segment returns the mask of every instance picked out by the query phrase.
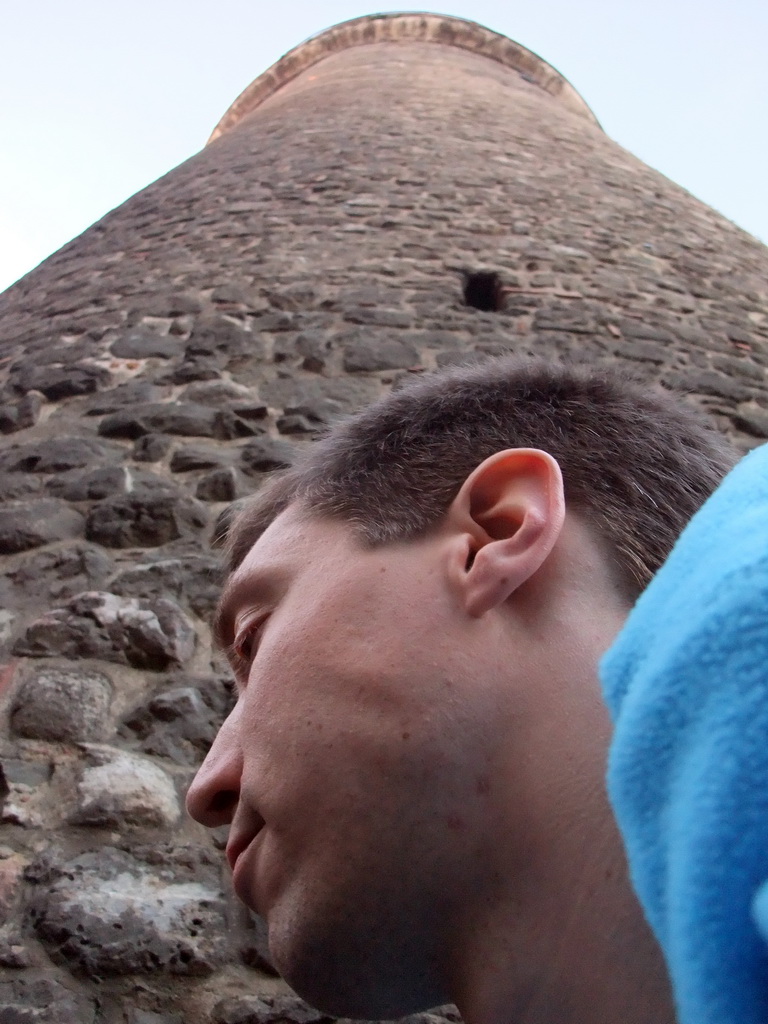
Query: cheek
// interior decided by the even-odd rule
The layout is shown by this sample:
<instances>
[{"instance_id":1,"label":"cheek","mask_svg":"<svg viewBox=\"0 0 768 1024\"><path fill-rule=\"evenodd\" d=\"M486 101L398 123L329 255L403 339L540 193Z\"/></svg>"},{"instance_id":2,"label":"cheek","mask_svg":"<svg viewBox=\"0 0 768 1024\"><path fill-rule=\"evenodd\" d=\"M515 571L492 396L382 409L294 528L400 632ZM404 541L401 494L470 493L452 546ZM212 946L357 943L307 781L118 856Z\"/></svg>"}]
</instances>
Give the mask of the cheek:
<instances>
[{"instance_id":1,"label":"cheek","mask_svg":"<svg viewBox=\"0 0 768 1024\"><path fill-rule=\"evenodd\" d=\"M356 705L368 694L382 693L389 687L403 686L412 666L416 670L422 633L414 629L412 616L407 618L385 598L369 590L340 586L330 592L316 588L322 599L311 593L285 602L270 619L255 661L249 688L254 684L258 687L261 699L277 711L288 703L294 713L325 711L332 717L345 705Z\"/></svg>"},{"instance_id":2,"label":"cheek","mask_svg":"<svg viewBox=\"0 0 768 1024\"><path fill-rule=\"evenodd\" d=\"M299 795L316 803L318 815L330 800L363 808L374 802L382 815L402 813L403 796L417 804L448 807L456 823L456 805L488 801L498 743L499 713L489 692L478 692L474 659L456 655L456 640L451 641L449 616L438 600L425 594L418 614L389 591L376 593L366 586L325 591L321 604L311 590L280 606L265 631L244 696L244 724L262 783L277 800L278 794L288 802Z\"/></svg>"},{"instance_id":3,"label":"cheek","mask_svg":"<svg viewBox=\"0 0 768 1024\"><path fill-rule=\"evenodd\" d=\"M264 697L247 710L253 734L260 734L260 778L281 816L300 801L304 815L337 823L339 814L347 814L362 825L374 818L384 827L405 817L443 817L454 831L465 827L493 799L491 780L498 775L494 750L499 748L495 728L499 716L478 714L477 704L467 713L451 680L408 676L406 683L356 662L306 669L301 659L282 658L276 645L273 658L265 659L265 676L281 676L282 685L264 687Z\"/></svg>"}]
</instances>

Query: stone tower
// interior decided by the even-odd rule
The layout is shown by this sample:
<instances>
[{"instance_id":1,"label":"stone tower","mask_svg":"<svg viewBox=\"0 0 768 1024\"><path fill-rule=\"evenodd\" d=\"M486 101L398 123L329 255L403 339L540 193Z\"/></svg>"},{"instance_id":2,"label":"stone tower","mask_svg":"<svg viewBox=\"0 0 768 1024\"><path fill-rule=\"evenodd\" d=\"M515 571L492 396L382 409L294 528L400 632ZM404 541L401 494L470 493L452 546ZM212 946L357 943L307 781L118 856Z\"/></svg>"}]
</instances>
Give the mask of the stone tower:
<instances>
[{"instance_id":1,"label":"stone tower","mask_svg":"<svg viewBox=\"0 0 768 1024\"><path fill-rule=\"evenodd\" d=\"M222 512L334 418L372 399L401 377L482 354L512 351L557 359L621 362L646 378L682 387L746 448L768 434L768 249L608 140L587 105L558 73L524 48L475 24L438 15L369 16L334 28L297 47L254 82L226 113L205 149L112 212L7 291L0 301L3 383L0 533L2 742L0 873L0 1005L17 1007L17 1018L55 1024L222 1024L318 1019L273 977L259 924L233 898L221 862L222 835L212 839L181 815L180 798L230 702L228 675L206 625L218 590L215 542Z\"/></svg>"}]
</instances>

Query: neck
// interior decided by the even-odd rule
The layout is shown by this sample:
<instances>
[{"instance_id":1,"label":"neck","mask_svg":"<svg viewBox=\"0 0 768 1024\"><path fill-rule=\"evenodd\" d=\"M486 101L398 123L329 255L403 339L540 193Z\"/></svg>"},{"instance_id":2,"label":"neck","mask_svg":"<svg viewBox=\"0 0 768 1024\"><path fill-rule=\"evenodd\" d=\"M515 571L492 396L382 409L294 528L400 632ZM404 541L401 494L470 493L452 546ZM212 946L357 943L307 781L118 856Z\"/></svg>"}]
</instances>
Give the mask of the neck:
<instances>
[{"instance_id":1,"label":"neck","mask_svg":"<svg viewBox=\"0 0 768 1024\"><path fill-rule=\"evenodd\" d=\"M603 785L603 763L610 729L602 703L592 717L591 742L587 751L570 747L564 738L546 767L532 758L527 770L521 759L516 759L518 786L511 775L505 772L510 800L518 806L493 857L493 869L487 877L498 879L470 909L471 918L458 923L451 996L468 1024L673 1024L675 1017L664 960L631 886L622 843ZM536 789L535 774L539 789L526 813L520 802Z\"/></svg>"},{"instance_id":2,"label":"neck","mask_svg":"<svg viewBox=\"0 0 768 1024\"><path fill-rule=\"evenodd\" d=\"M498 879L471 908L472 917L455 930L461 947L455 951L452 997L469 1024L673 1024L675 1016L664 960L631 886L622 842L605 792L604 766L612 729L593 670L597 654L587 651L581 671L575 657L566 673L550 672L537 690L536 714L527 715L518 707L526 737L511 745L502 772L500 817L507 826L498 830L492 870L486 877ZM606 636L595 640L598 652L607 646ZM585 636L583 624L573 636Z\"/></svg>"},{"instance_id":3,"label":"neck","mask_svg":"<svg viewBox=\"0 0 768 1024\"><path fill-rule=\"evenodd\" d=\"M589 530L572 516L559 550L510 608L501 628L508 632L496 644L508 658L501 670L499 692L507 696L504 751L496 767L494 840L483 847L484 873L475 881L474 898L457 911L446 977L448 990L468 1024L673 1024L675 1017L665 963L630 884L623 846L604 788L605 763L612 727L601 696L596 667L627 614Z\"/></svg>"},{"instance_id":4,"label":"neck","mask_svg":"<svg viewBox=\"0 0 768 1024\"><path fill-rule=\"evenodd\" d=\"M451 996L468 1024L673 1024L675 1017L664 961L631 888L618 836L612 828L596 850L594 832L588 836L593 847L579 869L531 896L530 906L521 898L494 901L466 930L460 930L462 943L452 981ZM530 880L535 886L547 884L538 870ZM552 894L542 901L542 890Z\"/></svg>"}]
</instances>

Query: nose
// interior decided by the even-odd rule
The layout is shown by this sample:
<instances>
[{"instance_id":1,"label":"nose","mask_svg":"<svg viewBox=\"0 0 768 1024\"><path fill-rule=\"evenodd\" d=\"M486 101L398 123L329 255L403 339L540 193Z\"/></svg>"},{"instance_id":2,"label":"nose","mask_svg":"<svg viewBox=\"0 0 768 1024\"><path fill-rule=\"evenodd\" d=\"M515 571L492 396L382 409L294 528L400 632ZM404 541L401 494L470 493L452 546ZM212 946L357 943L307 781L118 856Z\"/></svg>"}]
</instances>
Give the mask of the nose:
<instances>
[{"instance_id":1,"label":"nose","mask_svg":"<svg viewBox=\"0 0 768 1024\"><path fill-rule=\"evenodd\" d=\"M187 810L192 817L210 829L231 823L239 800L242 771L242 754L238 723L239 703L222 725L203 763L197 773L188 791L186 799Z\"/></svg>"}]
</instances>

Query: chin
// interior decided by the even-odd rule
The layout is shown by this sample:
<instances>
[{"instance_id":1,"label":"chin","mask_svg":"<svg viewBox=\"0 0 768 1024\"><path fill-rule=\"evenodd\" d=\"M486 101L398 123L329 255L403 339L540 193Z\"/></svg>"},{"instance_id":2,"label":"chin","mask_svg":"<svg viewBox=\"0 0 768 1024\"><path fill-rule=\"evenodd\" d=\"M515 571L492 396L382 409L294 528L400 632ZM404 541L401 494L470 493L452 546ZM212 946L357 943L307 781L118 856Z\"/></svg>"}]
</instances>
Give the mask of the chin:
<instances>
[{"instance_id":1,"label":"chin","mask_svg":"<svg viewBox=\"0 0 768 1024\"><path fill-rule=\"evenodd\" d=\"M325 920L320 928L311 928L305 916L293 914L286 921L277 914L269 916L269 950L275 967L294 991L316 1009L330 1016L368 1020L390 1020L399 1018L449 1002L448 995L426 980L432 972L414 958L406 943L383 944L381 934L391 933L387 926L371 927L367 920L361 928L350 928L351 921Z\"/></svg>"}]
</instances>

